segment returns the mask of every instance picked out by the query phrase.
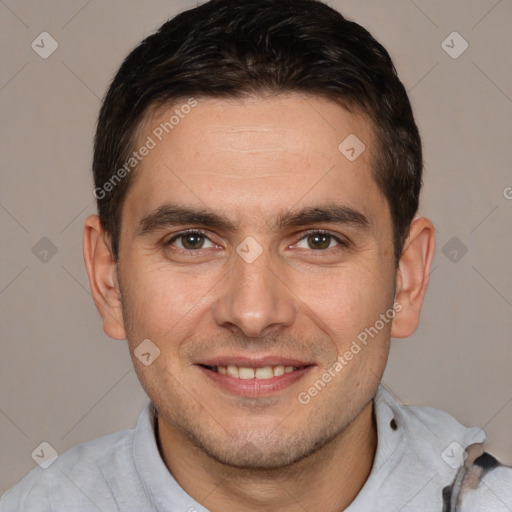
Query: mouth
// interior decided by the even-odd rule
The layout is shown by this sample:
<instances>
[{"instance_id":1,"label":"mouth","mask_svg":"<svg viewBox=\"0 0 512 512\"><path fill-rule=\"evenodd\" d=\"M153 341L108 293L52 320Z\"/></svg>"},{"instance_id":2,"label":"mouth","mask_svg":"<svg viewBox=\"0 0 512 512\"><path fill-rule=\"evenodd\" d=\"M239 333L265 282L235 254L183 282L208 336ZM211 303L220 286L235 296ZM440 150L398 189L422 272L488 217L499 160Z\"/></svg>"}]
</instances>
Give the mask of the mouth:
<instances>
[{"instance_id":1,"label":"mouth","mask_svg":"<svg viewBox=\"0 0 512 512\"><path fill-rule=\"evenodd\" d=\"M201 364L202 367L211 371L234 378L245 380L253 379L264 380L271 379L275 377L279 377L285 374L294 372L294 371L305 368L310 365L295 366L291 365L282 365L253 367L232 365L222 366L211 366Z\"/></svg>"},{"instance_id":2,"label":"mouth","mask_svg":"<svg viewBox=\"0 0 512 512\"><path fill-rule=\"evenodd\" d=\"M210 381L223 390L236 395L255 398L272 395L302 380L316 365L304 363L296 360L263 362L248 361L243 364L235 364L236 361L229 363L223 359L222 364L202 363L195 365Z\"/></svg>"}]
</instances>

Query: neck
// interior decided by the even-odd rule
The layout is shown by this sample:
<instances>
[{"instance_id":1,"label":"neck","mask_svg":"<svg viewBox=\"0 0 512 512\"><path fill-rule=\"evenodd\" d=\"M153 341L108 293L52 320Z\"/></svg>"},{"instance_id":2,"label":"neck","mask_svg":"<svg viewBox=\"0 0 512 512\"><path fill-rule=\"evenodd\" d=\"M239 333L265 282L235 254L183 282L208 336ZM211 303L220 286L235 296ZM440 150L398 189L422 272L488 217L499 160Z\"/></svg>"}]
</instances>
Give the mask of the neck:
<instances>
[{"instance_id":1,"label":"neck","mask_svg":"<svg viewBox=\"0 0 512 512\"><path fill-rule=\"evenodd\" d=\"M224 465L209 457L158 418L158 435L162 457L169 470L181 487L194 499L213 512L253 512L264 510L278 510L282 512L302 512L306 510L321 510L327 512L339 512L348 507L360 491L370 474L377 446L377 432L373 409L373 401L370 401L348 427L330 442L309 456L289 466L270 470L249 470Z\"/></svg>"}]
</instances>

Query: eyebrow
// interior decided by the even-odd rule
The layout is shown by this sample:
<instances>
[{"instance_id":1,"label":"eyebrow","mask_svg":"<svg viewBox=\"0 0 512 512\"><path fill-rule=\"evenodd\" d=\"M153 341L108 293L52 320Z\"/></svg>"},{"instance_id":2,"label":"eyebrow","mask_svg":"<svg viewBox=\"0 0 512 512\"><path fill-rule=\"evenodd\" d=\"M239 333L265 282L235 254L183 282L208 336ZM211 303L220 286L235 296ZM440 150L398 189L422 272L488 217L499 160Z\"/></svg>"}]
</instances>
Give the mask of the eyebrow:
<instances>
[{"instance_id":1,"label":"eyebrow","mask_svg":"<svg viewBox=\"0 0 512 512\"><path fill-rule=\"evenodd\" d=\"M216 213L192 207L188 207L167 203L159 207L140 221L137 236L142 236L167 227L192 224L233 233L237 231L238 225L232 222L227 218ZM318 206L310 206L297 211L288 211L280 212L270 224L273 229L306 226L321 223L348 225L361 231L365 232L369 230L371 225L367 216L347 205L329 204Z\"/></svg>"}]
</instances>

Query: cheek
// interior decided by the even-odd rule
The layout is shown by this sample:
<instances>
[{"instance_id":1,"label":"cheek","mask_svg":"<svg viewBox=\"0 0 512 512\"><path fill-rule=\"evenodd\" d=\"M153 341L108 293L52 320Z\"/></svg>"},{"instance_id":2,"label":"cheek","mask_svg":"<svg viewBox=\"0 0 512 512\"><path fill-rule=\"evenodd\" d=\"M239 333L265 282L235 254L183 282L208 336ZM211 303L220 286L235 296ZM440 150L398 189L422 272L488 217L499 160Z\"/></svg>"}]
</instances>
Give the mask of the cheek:
<instances>
[{"instance_id":1,"label":"cheek","mask_svg":"<svg viewBox=\"0 0 512 512\"><path fill-rule=\"evenodd\" d=\"M383 280L384 272L371 272L367 267L358 269L348 269L327 275L308 284L300 295L306 305L329 329L334 337L344 343L348 342L366 328L372 326L378 320L381 313L385 313L390 306L390 287L391 277Z\"/></svg>"},{"instance_id":2,"label":"cheek","mask_svg":"<svg viewBox=\"0 0 512 512\"><path fill-rule=\"evenodd\" d=\"M156 340L168 337L172 334L174 336L197 318L198 314L203 311L212 287L215 282L214 276L204 274L200 276L171 269L167 263L155 263L134 259L125 262L123 274L121 278L123 285L123 298L126 308L126 313L132 318L130 324L133 329L132 336L152 338Z\"/></svg>"}]
</instances>

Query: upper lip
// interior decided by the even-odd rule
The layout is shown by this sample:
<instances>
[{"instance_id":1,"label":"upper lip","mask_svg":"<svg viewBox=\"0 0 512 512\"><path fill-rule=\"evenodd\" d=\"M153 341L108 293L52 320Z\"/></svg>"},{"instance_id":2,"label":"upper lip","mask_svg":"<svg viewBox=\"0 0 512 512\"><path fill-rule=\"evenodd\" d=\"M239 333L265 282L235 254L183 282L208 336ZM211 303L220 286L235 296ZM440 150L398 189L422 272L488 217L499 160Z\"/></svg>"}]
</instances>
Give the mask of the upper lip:
<instances>
[{"instance_id":1,"label":"upper lip","mask_svg":"<svg viewBox=\"0 0 512 512\"><path fill-rule=\"evenodd\" d=\"M313 364L313 363L299 359L282 356L271 355L267 356L259 357L235 356L220 356L198 361L196 364L204 365L213 367L235 365L233 366L255 368L266 366L280 366L278 365L300 367Z\"/></svg>"}]
</instances>

